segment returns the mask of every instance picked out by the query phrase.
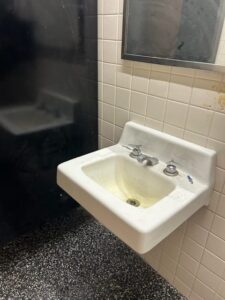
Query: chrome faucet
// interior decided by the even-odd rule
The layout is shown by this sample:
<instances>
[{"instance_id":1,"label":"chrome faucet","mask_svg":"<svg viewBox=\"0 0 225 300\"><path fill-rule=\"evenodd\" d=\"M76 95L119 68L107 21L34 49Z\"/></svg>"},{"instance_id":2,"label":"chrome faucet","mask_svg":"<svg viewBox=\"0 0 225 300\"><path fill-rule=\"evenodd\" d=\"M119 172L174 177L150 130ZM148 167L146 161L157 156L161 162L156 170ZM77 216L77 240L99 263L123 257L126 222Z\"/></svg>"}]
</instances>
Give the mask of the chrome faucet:
<instances>
[{"instance_id":1,"label":"chrome faucet","mask_svg":"<svg viewBox=\"0 0 225 300\"><path fill-rule=\"evenodd\" d=\"M158 164L159 160L155 157L153 157L143 154L141 150L142 145L135 145L131 144L123 147L130 149L128 150L132 150L130 154L129 153L130 157L137 159L138 162L140 163L144 163L146 160L146 165L153 166L157 164Z\"/></svg>"}]
</instances>

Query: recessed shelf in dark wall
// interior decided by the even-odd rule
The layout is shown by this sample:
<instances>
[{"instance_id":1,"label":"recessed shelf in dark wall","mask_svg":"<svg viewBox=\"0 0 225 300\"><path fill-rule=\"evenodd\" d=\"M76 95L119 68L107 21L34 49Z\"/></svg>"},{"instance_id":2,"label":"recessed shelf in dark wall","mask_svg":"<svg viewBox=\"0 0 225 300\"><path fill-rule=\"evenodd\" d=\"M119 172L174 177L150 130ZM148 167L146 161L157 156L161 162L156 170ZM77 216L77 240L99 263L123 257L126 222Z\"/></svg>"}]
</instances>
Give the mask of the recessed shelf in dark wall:
<instances>
[{"instance_id":1,"label":"recessed shelf in dark wall","mask_svg":"<svg viewBox=\"0 0 225 300\"><path fill-rule=\"evenodd\" d=\"M97 149L97 1L79 0L41 0L37 1L23 0L0 0L0 149L0 243L15 237L19 234L42 223L49 218L57 215L77 204L56 186L56 168L59 163Z\"/></svg>"}]
</instances>

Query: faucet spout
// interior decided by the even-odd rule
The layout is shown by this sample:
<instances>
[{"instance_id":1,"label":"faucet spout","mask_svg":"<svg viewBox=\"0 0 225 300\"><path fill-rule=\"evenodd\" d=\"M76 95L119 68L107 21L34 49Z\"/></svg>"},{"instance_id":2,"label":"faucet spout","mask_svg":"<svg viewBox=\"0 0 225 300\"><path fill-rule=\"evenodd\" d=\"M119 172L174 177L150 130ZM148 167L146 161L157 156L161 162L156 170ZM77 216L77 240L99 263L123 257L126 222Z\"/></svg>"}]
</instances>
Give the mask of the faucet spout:
<instances>
[{"instance_id":1,"label":"faucet spout","mask_svg":"<svg viewBox=\"0 0 225 300\"><path fill-rule=\"evenodd\" d=\"M146 161L146 164L152 166L156 165L157 163L158 165L159 160L157 158L148 156L143 154L142 154L137 157L137 161L140 163L142 163Z\"/></svg>"}]
</instances>

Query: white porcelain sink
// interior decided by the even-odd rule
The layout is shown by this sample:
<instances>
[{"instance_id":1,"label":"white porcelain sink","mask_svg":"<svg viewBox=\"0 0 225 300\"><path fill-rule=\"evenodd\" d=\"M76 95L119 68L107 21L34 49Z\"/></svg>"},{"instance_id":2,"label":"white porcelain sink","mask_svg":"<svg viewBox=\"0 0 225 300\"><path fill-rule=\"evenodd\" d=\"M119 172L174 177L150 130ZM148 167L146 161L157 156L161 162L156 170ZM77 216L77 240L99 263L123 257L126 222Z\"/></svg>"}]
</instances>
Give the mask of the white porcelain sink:
<instances>
[{"instance_id":1,"label":"white porcelain sink","mask_svg":"<svg viewBox=\"0 0 225 300\"><path fill-rule=\"evenodd\" d=\"M125 127L120 141L117 145L94 152L59 165L57 175L58 184L97 219L133 249L142 254L147 252L160 242L200 208L208 203L210 194L214 185L215 173L215 152L171 136L132 122L128 122ZM129 156L131 151L122 145L139 144L143 145L143 153L159 158L159 163L153 166L148 166ZM169 177L163 173L167 162L172 159L177 162L179 175L174 177Z\"/></svg>"}]
</instances>

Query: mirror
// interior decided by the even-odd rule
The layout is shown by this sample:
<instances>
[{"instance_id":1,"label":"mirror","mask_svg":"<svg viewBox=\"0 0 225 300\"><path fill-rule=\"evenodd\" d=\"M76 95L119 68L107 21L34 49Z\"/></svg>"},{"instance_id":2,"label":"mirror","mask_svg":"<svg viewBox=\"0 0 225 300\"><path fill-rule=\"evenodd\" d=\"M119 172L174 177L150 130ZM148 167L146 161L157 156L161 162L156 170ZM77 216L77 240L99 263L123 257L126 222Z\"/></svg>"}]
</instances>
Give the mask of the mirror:
<instances>
[{"instance_id":1,"label":"mirror","mask_svg":"<svg viewBox=\"0 0 225 300\"><path fill-rule=\"evenodd\" d=\"M122 54L122 58L132 60L169 65L212 70L225 72L225 26L224 22L225 16L225 0L125 0L124 5L123 39Z\"/></svg>"}]
</instances>

